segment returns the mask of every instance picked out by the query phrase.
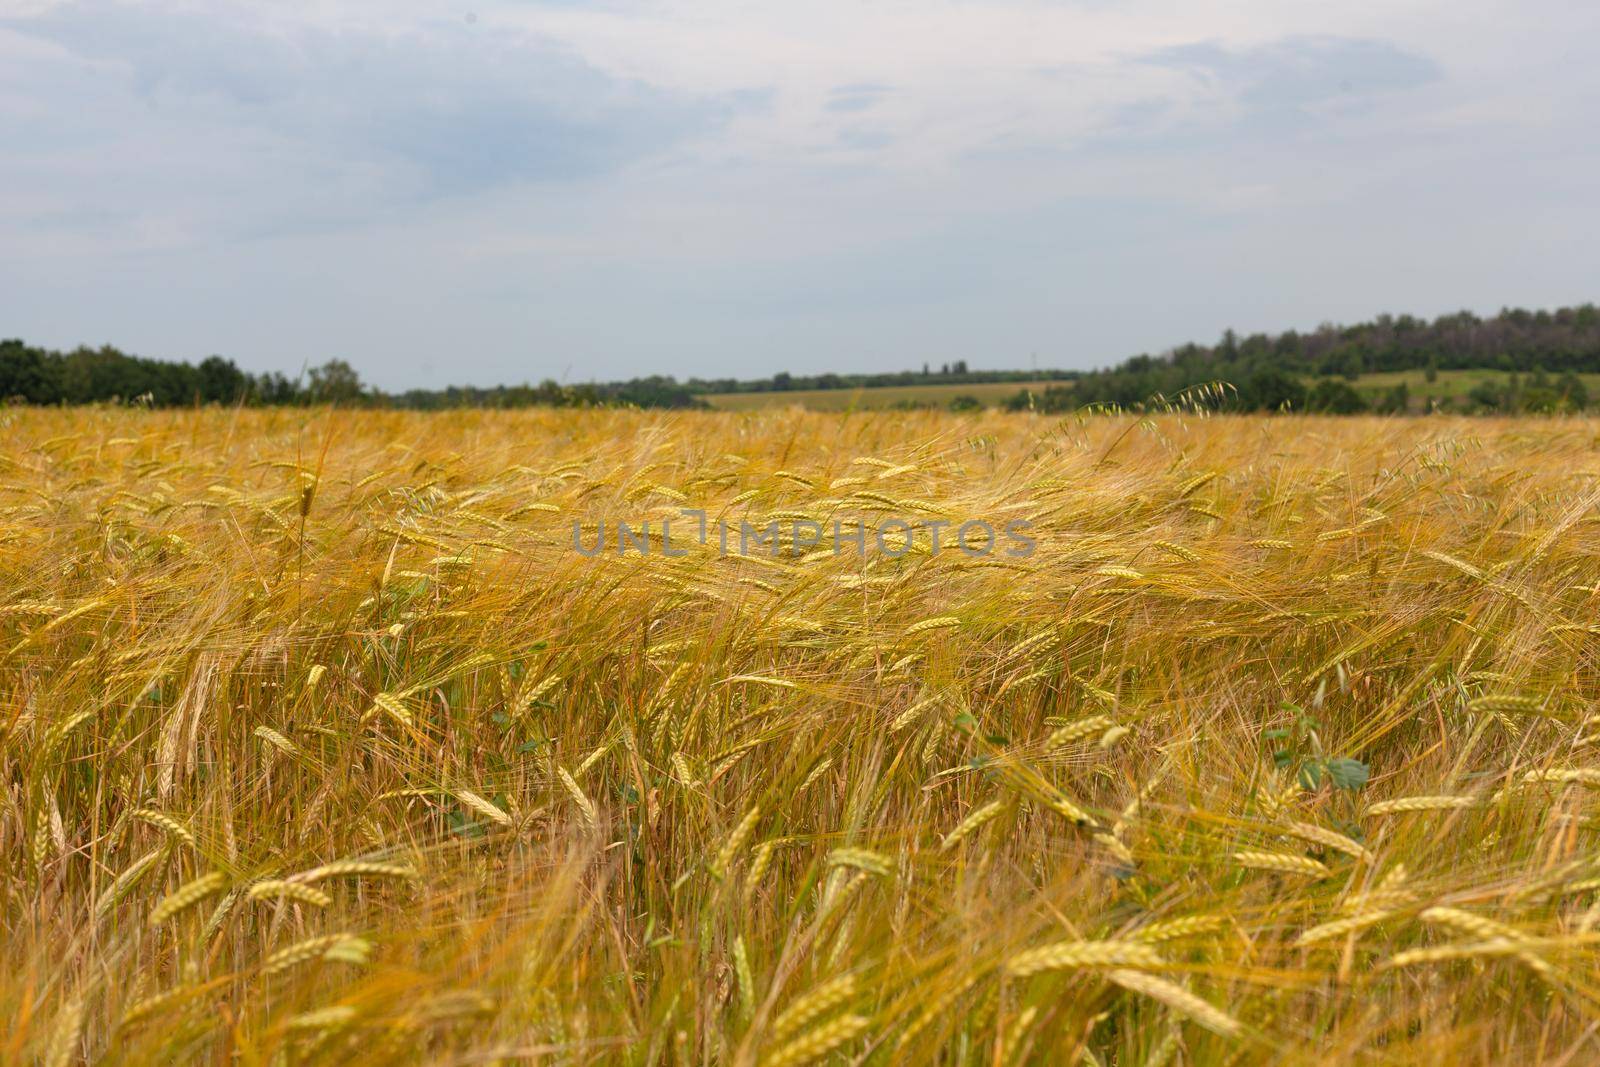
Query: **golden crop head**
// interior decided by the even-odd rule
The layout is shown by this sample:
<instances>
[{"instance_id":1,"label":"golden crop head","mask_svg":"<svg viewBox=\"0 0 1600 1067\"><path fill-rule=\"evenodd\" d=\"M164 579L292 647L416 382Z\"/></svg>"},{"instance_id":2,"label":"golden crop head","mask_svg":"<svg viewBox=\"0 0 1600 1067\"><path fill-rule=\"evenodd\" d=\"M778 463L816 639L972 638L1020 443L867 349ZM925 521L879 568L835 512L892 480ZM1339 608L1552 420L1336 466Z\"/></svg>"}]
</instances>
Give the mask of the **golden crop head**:
<instances>
[{"instance_id":1,"label":"golden crop head","mask_svg":"<svg viewBox=\"0 0 1600 1067\"><path fill-rule=\"evenodd\" d=\"M1600 778L1592 764L1600 675L1594 618L1600 581L1600 428L1585 421L1200 417L1180 405L1167 415L565 411L16 410L0 451L0 1009L17 1062L432 1064L520 1060L662 1063L1575 1063L1599 1060ZM574 552L601 531L669 520L674 552ZM722 551L715 531L744 524L781 533L752 553ZM989 555L950 550L964 522L989 523ZM1009 521L1026 520L1031 554L1004 556ZM833 552L834 527L864 551Z\"/></svg>"}]
</instances>

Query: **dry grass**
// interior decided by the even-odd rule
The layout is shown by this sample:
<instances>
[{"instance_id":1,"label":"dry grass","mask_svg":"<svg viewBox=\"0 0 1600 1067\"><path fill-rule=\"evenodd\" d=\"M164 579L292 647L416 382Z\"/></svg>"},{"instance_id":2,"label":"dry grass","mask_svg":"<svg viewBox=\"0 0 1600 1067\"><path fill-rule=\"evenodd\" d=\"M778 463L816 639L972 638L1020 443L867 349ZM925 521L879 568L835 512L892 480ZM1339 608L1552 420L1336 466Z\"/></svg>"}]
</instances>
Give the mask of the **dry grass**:
<instances>
[{"instance_id":1,"label":"dry grass","mask_svg":"<svg viewBox=\"0 0 1600 1067\"><path fill-rule=\"evenodd\" d=\"M1596 646L1600 543L1594 422L951 417L939 415L206 412L4 412L0 449L0 1062L49 1064L576 1063L1579 1063L1599 1060ZM1039 551L1023 560L940 555L586 559L570 549L570 521L671 514L685 502L732 515L860 513L1032 518Z\"/></svg>"}]
</instances>

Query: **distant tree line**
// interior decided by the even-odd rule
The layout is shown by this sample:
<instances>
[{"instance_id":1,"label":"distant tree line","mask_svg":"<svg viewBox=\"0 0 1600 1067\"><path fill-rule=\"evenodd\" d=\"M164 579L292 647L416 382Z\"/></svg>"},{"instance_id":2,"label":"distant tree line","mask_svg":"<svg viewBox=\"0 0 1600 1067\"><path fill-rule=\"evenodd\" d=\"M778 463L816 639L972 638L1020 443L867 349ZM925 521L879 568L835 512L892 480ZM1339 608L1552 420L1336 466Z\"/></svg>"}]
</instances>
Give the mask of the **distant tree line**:
<instances>
[{"instance_id":1,"label":"distant tree line","mask_svg":"<svg viewBox=\"0 0 1600 1067\"><path fill-rule=\"evenodd\" d=\"M439 390L411 390L381 397L380 402L396 407L421 410L438 410L463 407L486 408L633 406L643 408L687 409L708 407L691 389L667 376L650 376L623 381L561 385L549 379L536 386L528 385L481 387L449 387Z\"/></svg>"},{"instance_id":2,"label":"distant tree line","mask_svg":"<svg viewBox=\"0 0 1600 1067\"><path fill-rule=\"evenodd\" d=\"M1049 411L1070 410L1096 404L1136 407L1174 398L1208 382L1230 383L1224 407L1240 410L1287 410L1338 413L1408 409L1411 389L1401 382L1373 401L1350 384L1367 374L1419 370L1431 382L1440 370L1494 370L1509 374L1507 384L1481 383L1468 395L1473 407L1506 411L1544 411L1585 408L1590 400L1578 373L1600 373L1600 310L1589 304L1550 311L1507 309L1488 319L1463 311L1429 321L1406 315L1382 315L1370 322L1347 326L1325 325L1315 331L1241 337L1229 329L1215 346L1187 344L1160 356L1138 355L1115 367L1082 375L1070 388L1019 393L1007 406Z\"/></svg>"},{"instance_id":3,"label":"distant tree line","mask_svg":"<svg viewBox=\"0 0 1600 1067\"><path fill-rule=\"evenodd\" d=\"M924 363L921 370L865 374L824 373L815 375L794 375L784 371L763 379L713 379L691 378L685 385L694 394L749 393L876 388L936 384L972 384L1072 380L1083 372L1059 370L971 370L966 360L943 363L936 369L930 364Z\"/></svg>"},{"instance_id":4,"label":"distant tree line","mask_svg":"<svg viewBox=\"0 0 1600 1067\"><path fill-rule=\"evenodd\" d=\"M1600 373L1600 310L1589 304L1553 311L1504 310L1488 319L1464 311L1431 320L1386 314L1364 324L1241 337L1229 329L1216 345L1187 344L1158 356L1138 355L1112 368L1087 373L1067 371L974 371L964 360L897 373L793 375L784 371L765 379L688 379L653 376L613 382L417 389L389 395L366 384L345 360L332 359L291 380L278 372L250 374L219 355L194 364L133 356L109 346L60 352L30 346L19 340L0 341L0 400L47 404L119 401L168 406L196 404L299 405L323 403L420 409L627 406L654 408L702 408L701 394L872 388L926 384L1069 381L1069 385L1020 390L1007 407L1059 412L1099 404L1133 408L1171 400L1210 383L1228 383L1220 406L1235 410L1280 410L1343 413L1408 410L1411 388L1402 382L1373 398L1352 385L1367 374L1421 370L1430 383L1440 371L1487 370L1503 372L1503 381L1478 383L1467 396L1470 407L1502 411L1582 410L1590 401L1579 373ZM977 400L963 394L961 406Z\"/></svg>"},{"instance_id":5,"label":"distant tree line","mask_svg":"<svg viewBox=\"0 0 1600 1067\"><path fill-rule=\"evenodd\" d=\"M568 385L547 381L540 384L485 388L459 387L388 394L366 385L346 360L330 360L292 380L279 373L250 374L221 356L211 356L195 364L138 357L109 346L60 352L30 346L19 340L0 341L0 401L40 404L75 404L110 401L135 402L165 407L202 403L260 405L305 405L323 403L429 409L456 407L581 407L627 405L657 408L686 408L704 406L689 389L668 377L655 376L620 382Z\"/></svg>"},{"instance_id":6,"label":"distant tree line","mask_svg":"<svg viewBox=\"0 0 1600 1067\"><path fill-rule=\"evenodd\" d=\"M173 406L200 403L263 405L302 405L320 403L417 409L624 406L648 408L705 408L701 394L870 388L914 384L951 384L1069 379L1075 372L973 371L962 361L898 373L793 375L785 371L763 379L692 379L681 383L671 376L647 376L627 380L569 385L547 380L537 385L464 386L385 393L366 384L346 361L333 359L292 380L277 372L251 375L223 356L210 356L198 364L138 357L107 346L61 352L30 346L19 340L0 341L0 400L45 404L121 401Z\"/></svg>"}]
</instances>

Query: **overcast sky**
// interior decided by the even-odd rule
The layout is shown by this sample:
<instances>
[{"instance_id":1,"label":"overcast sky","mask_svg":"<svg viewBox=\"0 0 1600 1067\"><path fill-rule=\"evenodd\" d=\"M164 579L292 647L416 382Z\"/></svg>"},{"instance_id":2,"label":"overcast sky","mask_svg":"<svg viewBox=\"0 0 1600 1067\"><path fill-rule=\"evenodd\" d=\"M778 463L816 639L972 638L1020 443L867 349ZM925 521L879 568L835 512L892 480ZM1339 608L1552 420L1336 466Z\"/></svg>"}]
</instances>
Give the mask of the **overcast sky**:
<instances>
[{"instance_id":1,"label":"overcast sky","mask_svg":"<svg viewBox=\"0 0 1600 1067\"><path fill-rule=\"evenodd\" d=\"M708 376L899 369L965 358L974 367L1093 366L1222 332L1306 328L1378 314L1566 304L1600 299L1600 3L1484 0L1165 0L783 0L398 0L74 2L0 0L0 334L54 347L108 343L145 355L192 359L218 352L257 372L344 357L382 387L624 377L653 372Z\"/></svg>"}]
</instances>

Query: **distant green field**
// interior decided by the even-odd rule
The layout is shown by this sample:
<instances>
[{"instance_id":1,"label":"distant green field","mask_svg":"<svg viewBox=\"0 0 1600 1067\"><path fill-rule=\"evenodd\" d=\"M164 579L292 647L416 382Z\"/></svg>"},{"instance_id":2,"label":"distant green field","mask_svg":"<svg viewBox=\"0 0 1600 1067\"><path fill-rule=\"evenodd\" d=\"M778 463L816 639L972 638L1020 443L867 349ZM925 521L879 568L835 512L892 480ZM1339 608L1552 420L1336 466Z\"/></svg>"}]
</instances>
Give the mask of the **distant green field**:
<instances>
[{"instance_id":1,"label":"distant green field","mask_svg":"<svg viewBox=\"0 0 1600 1067\"><path fill-rule=\"evenodd\" d=\"M1466 396L1476 385L1488 381L1502 386L1510 375L1506 372L1483 369L1467 370L1441 370L1433 383L1427 382L1422 370L1366 374L1351 384L1365 395L1376 396L1402 382L1407 386L1413 405L1418 407L1424 397L1431 396L1438 400L1456 400ZM1593 396L1600 387L1600 374L1578 375Z\"/></svg>"},{"instance_id":2,"label":"distant green field","mask_svg":"<svg viewBox=\"0 0 1600 1067\"><path fill-rule=\"evenodd\" d=\"M897 386L861 389L813 390L712 394L702 395L701 399L718 409L738 411L761 408L796 406L815 411L835 411L851 409L883 409L908 403L946 406L956 397L966 395L974 397L986 406L996 406L1025 388L1040 391L1050 386L1070 384L1064 381L1052 381Z\"/></svg>"},{"instance_id":3,"label":"distant green field","mask_svg":"<svg viewBox=\"0 0 1600 1067\"><path fill-rule=\"evenodd\" d=\"M947 407L956 396L971 395L987 407L996 407L1025 387L1039 392L1048 387L1071 385L1069 380L954 385L944 384L848 389L707 394L699 397L717 409L735 411L794 406L816 411L838 411L852 409L882 409L911 404ZM1435 382L1427 382L1424 370L1363 374L1352 385L1370 400L1375 400L1402 381L1408 386L1412 410L1421 410L1428 396L1439 402L1459 402L1476 386L1485 381L1503 385L1509 374L1495 370L1439 370ZM1600 374L1579 375L1593 396L1600 396Z\"/></svg>"}]
</instances>

